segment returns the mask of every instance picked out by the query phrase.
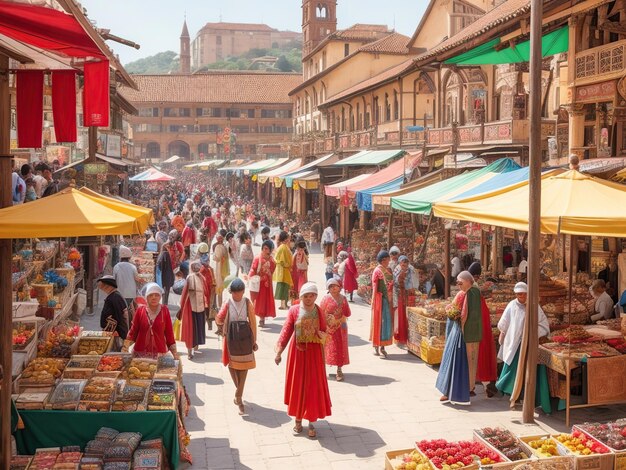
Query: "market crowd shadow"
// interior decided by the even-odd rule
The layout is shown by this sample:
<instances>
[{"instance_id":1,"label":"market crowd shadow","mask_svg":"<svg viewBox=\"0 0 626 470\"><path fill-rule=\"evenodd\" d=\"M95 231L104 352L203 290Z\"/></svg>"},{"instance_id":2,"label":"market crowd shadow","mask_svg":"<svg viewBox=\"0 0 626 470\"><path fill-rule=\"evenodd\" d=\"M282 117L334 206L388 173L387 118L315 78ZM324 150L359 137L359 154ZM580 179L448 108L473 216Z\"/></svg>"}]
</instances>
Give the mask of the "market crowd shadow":
<instances>
[{"instance_id":1,"label":"market crowd shadow","mask_svg":"<svg viewBox=\"0 0 626 470\"><path fill-rule=\"evenodd\" d=\"M318 440L322 447L334 453L342 455L348 455L352 454L356 457L361 458L367 458L376 455L376 450L387 445L377 432L371 429L355 426L348 426L332 422L319 421L316 425Z\"/></svg>"},{"instance_id":2,"label":"market crowd shadow","mask_svg":"<svg viewBox=\"0 0 626 470\"><path fill-rule=\"evenodd\" d=\"M349 346L361 346L370 344L369 342L364 340L359 336L351 334L348 334L348 342Z\"/></svg>"},{"instance_id":3,"label":"market crowd shadow","mask_svg":"<svg viewBox=\"0 0 626 470\"><path fill-rule=\"evenodd\" d=\"M239 470L254 470L251 468L241 463L239 449L231 447L230 440L226 438L210 438L204 437L202 438L192 438L188 447L194 458L193 465L180 466L179 469L196 468L206 470L235 468Z\"/></svg>"},{"instance_id":4,"label":"market crowd shadow","mask_svg":"<svg viewBox=\"0 0 626 470\"><path fill-rule=\"evenodd\" d=\"M372 374L366 374L349 372L345 372L344 377L345 383L361 387L378 386L387 385L391 383L397 381L391 377L371 375Z\"/></svg>"},{"instance_id":5,"label":"market crowd shadow","mask_svg":"<svg viewBox=\"0 0 626 470\"><path fill-rule=\"evenodd\" d=\"M271 408L264 407L255 403L244 400L246 414L243 416L243 420L252 423L269 428L278 428L291 421L291 418L286 414L284 410L278 410Z\"/></svg>"}]
</instances>

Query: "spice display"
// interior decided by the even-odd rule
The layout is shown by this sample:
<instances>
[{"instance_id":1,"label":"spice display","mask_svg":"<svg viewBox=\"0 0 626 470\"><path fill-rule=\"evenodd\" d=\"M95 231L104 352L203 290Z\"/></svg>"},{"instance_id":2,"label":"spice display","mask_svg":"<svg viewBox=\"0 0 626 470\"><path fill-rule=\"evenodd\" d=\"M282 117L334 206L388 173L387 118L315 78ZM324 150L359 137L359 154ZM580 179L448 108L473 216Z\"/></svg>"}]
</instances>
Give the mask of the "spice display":
<instances>
[{"instance_id":1,"label":"spice display","mask_svg":"<svg viewBox=\"0 0 626 470\"><path fill-rule=\"evenodd\" d=\"M73 345L80 332L80 327L76 325L75 326L63 325L57 325L49 330L45 338L38 344L38 356L43 357L48 357L69 358L72 354Z\"/></svg>"},{"instance_id":2,"label":"spice display","mask_svg":"<svg viewBox=\"0 0 626 470\"><path fill-rule=\"evenodd\" d=\"M29 384L44 385L52 385L56 379L60 377L66 365L67 360L52 358L43 358L39 357L32 360L23 372L22 372L20 380L20 387L25 387Z\"/></svg>"},{"instance_id":3,"label":"spice display","mask_svg":"<svg viewBox=\"0 0 626 470\"><path fill-rule=\"evenodd\" d=\"M172 409L175 408L176 388L176 382L169 380L154 380L149 391L148 402L148 410Z\"/></svg>"},{"instance_id":4,"label":"spice display","mask_svg":"<svg viewBox=\"0 0 626 470\"><path fill-rule=\"evenodd\" d=\"M88 355L73 355L68 362L66 368L78 368L95 369L98 365L100 361L100 356Z\"/></svg>"},{"instance_id":5,"label":"spice display","mask_svg":"<svg viewBox=\"0 0 626 470\"><path fill-rule=\"evenodd\" d=\"M50 409L71 410L75 410L81 397L81 394L87 382L84 380L62 380L56 387L52 393L46 407Z\"/></svg>"},{"instance_id":6,"label":"spice display","mask_svg":"<svg viewBox=\"0 0 626 470\"><path fill-rule=\"evenodd\" d=\"M585 342L590 341L592 337L582 326L578 325L572 325L570 327L556 331L551 336L552 341L560 343L572 343L572 344Z\"/></svg>"},{"instance_id":7,"label":"spice display","mask_svg":"<svg viewBox=\"0 0 626 470\"><path fill-rule=\"evenodd\" d=\"M36 323L32 322L13 322L12 340L13 350L22 350L28 346L31 341L35 336L36 332Z\"/></svg>"},{"instance_id":8,"label":"spice display","mask_svg":"<svg viewBox=\"0 0 626 470\"><path fill-rule=\"evenodd\" d=\"M104 336L98 337L87 336L83 336L79 339L78 348L78 354L96 355L100 355L104 354L108 350L111 339L111 337Z\"/></svg>"},{"instance_id":9,"label":"spice display","mask_svg":"<svg viewBox=\"0 0 626 470\"><path fill-rule=\"evenodd\" d=\"M498 428L491 428L487 427L477 431L479 435L511 461L516 461L526 459L530 458L524 451L521 444L515 436L509 430Z\"/></svg>"},{"instance_id":10,"label":"spice display","mask_svg":"<svg viewBox=\"0 0 626 470\"><path fill-rule=\"evenodd\" d=\"M133 358L128 367L127 372L129 379L151 379L154 375L157 370L157 360L147 359Z\"/></svg>"},{"instance_id":11,"label":"spice display","mask_svg":"<svg viewBox=\"0 0 626 470\"><path fill-rule=\"evenodd\" d=\"M99 372L122 371L130 362L132 358L131 354L121 353L108 353L103 355L97 365L97 369Z\"/></svg>"}]
</instances>

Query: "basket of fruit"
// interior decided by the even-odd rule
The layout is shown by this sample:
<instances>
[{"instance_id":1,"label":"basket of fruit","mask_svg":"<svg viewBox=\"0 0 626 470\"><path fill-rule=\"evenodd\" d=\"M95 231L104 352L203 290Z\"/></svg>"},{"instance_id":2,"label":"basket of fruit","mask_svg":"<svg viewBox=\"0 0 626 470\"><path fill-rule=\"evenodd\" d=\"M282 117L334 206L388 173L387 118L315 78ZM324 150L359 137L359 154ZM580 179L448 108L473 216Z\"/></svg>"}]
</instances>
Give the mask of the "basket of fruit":
<instances>
[{"instance_id":1,"label":"basket of fruit","mask_svg":"<svg viewBox=\"0 0 626 470\"><path fill-rule=\"evenodd\" d=\"M13 321L12 342L12 350L23 350L30 345L31 341L36 340L37 328L36 322L17 322Z\"/></svg>"},{"instance_id":2,"label":"basket of fruit","mask_svg":"<svg viewBox=\"0 0 626 470\"><path fill-rule=\"evenodd\" d=\"M467 441L449 442L444 439L438 439L434 440L423 440L416 443L417 447L430 461L433 466L438 469L453 468L466 470L477 469L481 466L492 465L496 463L504 462L504 458L497 452L478 442Z\"/></svg>"},{"instance_id":3,"label":"basket of fruit","mask_svg":"<svg viewBox=\"0 0 626 470\"><path fill-rule=\"evenodd\" d=\"M417 449L404 449L402 450L395 450L386 452L385 457L385 470L434 470L428 459Z\"/></svg>"},{"instance_id":4,"label":"basket of fruit","mask_svg":"<svg viewBox=\"0 0 626 470\"><path fill-rule=\"evenodd\" d=\"M569 468L573 470L575 467L575 460L574 456L561 446L559 446L558 441L549 435L544 436L525 436L519 438L528 452L540 460L544 459L548 459L553 463L559 463L565 469Z\"/></svg>"}]
</instances>

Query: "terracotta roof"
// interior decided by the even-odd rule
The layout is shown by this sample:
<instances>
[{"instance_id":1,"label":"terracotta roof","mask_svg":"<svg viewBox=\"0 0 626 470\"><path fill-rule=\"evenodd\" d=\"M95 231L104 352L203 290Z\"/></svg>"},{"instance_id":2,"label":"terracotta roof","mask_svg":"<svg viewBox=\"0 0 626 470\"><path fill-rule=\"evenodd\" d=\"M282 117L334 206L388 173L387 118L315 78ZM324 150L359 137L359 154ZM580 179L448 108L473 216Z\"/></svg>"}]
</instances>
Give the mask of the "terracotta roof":
<instances>
[{"instance_id":1,"label":"terracotta roof","mask_svg":"<svg viewBox=\"0 0 626 470\"><path fill-rule=\"evenodd\" d=\"M188 38L190 37L186 21L186 18L184 21L183 28L181 34L181 38Z\"/></svg>"},{"instance_id":2,"label":"terracotta roof","mask_svg":"<svg viewBox=\"0 0 626 470\"><path fill-rule=\"evenodd\" d=\"M374 88L396 77L411 67L414 62L414 58L411 58L386 70L343 91L327 99L327 100L319 106L324 107L363 91L369 88Z\"/></svg>"},{"instance_id":3,"label":"terracotta roof","mask_svg":"<svg viewBox=\"0 0 626 470\"><path fill-rule=\"evenodd\" d=\"M386 25L357 24L345 29L335 31L331 33L323 39L320 42L308 55L303 57L303 61L307 59L320 50L328 43L334 40L362 42L370 42L375 41L392 33Z\"/></svg>"},{"instance_id":4,"label":"terracotta roof","mask_svg":"<svg viewBox=\"0 0 626 470\"><path fill-rule=\"evenodd\" d=\"M207 23L202 27L200 31L207 29L232 30L255 31L265 31L269 32L277 30L265 24L241 23L215 22L217 23Z\"/></svg>"},{"instance_id":5,"label":"terracotta roof","mask_svg":"<svg viewBox=\"0 0 626 470\"><path fill-rule=\"evenodd\" d=\"M407 44L410 38L402 34L395 32L374 42L366 44L360 47L359 50L363 52L393 54L407 54L408 52Z\"/></svg>"},{"instance_id":6,"label":"terracotta roof","mask_svg":"<svg viewBox=\"0 0 626 470\"><path fill-rule=\"evenodd\" d=\"M421 55L417 58L417 62L423 62L428 59L460 45L485 33L498 26L527 13L530 11L530 0L508 0L490 10L483 16L479 18L452 37L447 39L427 52Z\"/></svg>"},{"instance_id":7,"label":"terracotta roof","mask_svg":"<svg viewBox=\"0 0 626 470\"><path fill-rule=\"evenodd\" d=\"M139 90L132 90L127 87L122 88L120 92L128 101L134 104L154 102L205 103L259 103L282 104L292 103L287 93L302 81L302 74L265 73L220 71L207 73L187 75L134 75L133 77L138 86Z\"/></svg>"}]
</instances>

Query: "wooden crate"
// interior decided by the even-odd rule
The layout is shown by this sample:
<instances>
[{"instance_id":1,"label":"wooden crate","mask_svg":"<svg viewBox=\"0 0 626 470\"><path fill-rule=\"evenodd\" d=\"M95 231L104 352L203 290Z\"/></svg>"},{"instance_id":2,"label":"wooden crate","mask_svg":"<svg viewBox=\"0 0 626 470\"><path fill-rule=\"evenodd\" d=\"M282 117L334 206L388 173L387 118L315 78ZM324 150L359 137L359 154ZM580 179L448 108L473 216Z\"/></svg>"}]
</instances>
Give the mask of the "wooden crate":
<instances>
[{"instance_id":1,"label":"wooden crate","mask_svg":"<svg viewBox=\"0 0 626 470\"><path fill-rule=\"evenodd\" d=\"M392 460L399 456L401 456L405 454L410 453L414 450L416 449L413 448L408 448L410 449L395 450L389 451L385 453L385 470L394 470L394 467L392 463Z\"/></svg>"},{"instance_id":2,"label":"wooden crate","mask_svg":"<svg viewBox=\"0 0 626 470\"><path fill-rule=\"evenodd\" d=\"M489 469L506 470L513 470L518 466L530 462L532 458L513 461L509 459L501 452L487 441L479 435L477 430L473 430L473 440L479 442L485 446L489 449L497 453L503 460L503 462L498 463L490 465L481 465L481 468ZM520 442L520 447L524 450L526 449Z\"/></svg>"},{"instance_id":3,"label":"wooden crate","mask_svg":"<svg viewBox=\"0 0 626 470\"><path fill-rule=\"evenodd\" d=\"M575 470L576 468L575 457L558 446L558 442L549 435L520 436L518 438L528 453L538 459L539 463L543 462L549 464L552 470ZM531 441L541 439L546 438L551 440L555 443L559 455L557 456L546 458L541 457L527 444ZM531 462L530 465L535 465L535 462ZM540 464L537 468L542 468Z\"/></svg>"},{"instance_id":4,"label":"wooden crate","mask_svg":"<svg viewBox=\"0 0 626 470\"><path fill-rule=\"evenodd\" d=\"M611 454L599 454L605 456L611 456L612 466L608 469L622 470L626 470L626 450L621 451L612 448L592 436L584 430L575 424L572 429L578 431L582 433L590 439L603 445L611 451ZM596 467L577 467L577 470L595 470ZM602 466L602 470L606 469ZM594 458L595 456L589 456ZM587 462L593 462L592 460Z\"/></svg>"},{"instance_id":5,"label":"wooden crate","mask_svg":"<svg viewBox=\"0 0 626 470\"><path fill-rule=\"evenodd\" d=\"M446 332L446 321L442 321L431 318L427 318L426 325L426 330L427 334L425 336L429 338L433 336L445 336Z\"/></svg>"},{"instance_id":6,"label":"wooden crate","mask_svg":"<svg viewBox=\"0 0 626 470\"><path fill-rule=\"evenodd\" d=\"M576 470L613 470L615 461L615 457L614 453L586 455L579 455L574 453L556 439L556 435L551 435L557 443L559 449L566 454L572 455L575 459L576 463ZM585 433L589 438L597 442L597 440Z\"/></svg>"}]
</instances>

